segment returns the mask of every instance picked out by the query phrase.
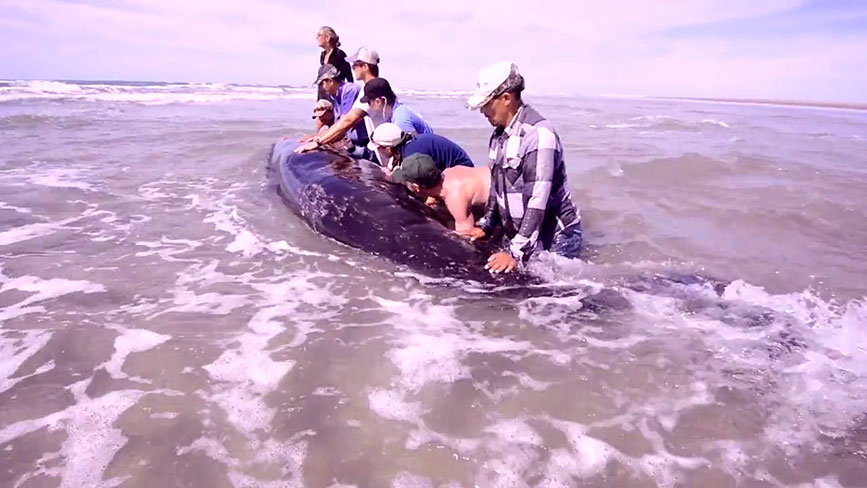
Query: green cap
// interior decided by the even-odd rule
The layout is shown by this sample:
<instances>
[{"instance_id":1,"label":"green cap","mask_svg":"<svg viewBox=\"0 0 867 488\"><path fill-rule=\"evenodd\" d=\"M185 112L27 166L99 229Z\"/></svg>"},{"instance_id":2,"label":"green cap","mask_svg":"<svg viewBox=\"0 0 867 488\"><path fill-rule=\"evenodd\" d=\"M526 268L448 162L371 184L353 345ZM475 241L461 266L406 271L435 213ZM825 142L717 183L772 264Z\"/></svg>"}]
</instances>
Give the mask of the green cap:
<instances>
[{"instance_id":1,"label":"green cap","mask_svg":"<svg viewBox=\"0 0 867 488\"><path fill-rule=\"evenodd\" d=\"M414 153L403 160L401 164L393 173L392 178L395 183L415 183L424 188L431 187L437 184L441 178L441 172L436 166L435 162L430 156L420 153Z\"/></svg>"}]
</instances>

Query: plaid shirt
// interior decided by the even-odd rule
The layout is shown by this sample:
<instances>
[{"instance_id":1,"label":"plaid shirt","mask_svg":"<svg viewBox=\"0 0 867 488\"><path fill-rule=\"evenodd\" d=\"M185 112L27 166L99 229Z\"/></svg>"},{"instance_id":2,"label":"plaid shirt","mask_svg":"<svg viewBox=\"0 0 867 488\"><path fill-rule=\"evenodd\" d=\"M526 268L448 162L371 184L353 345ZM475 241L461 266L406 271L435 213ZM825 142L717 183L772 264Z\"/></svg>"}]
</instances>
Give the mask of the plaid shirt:
<instances>
[{"instance_id":1,"label":"plaid shirt","mask_svg":"<svg viewBox=\"0 0 867 488\"><path fill-rule=\"evenodd\" d=\"M505 225L506 234L511 240L509 251L517 261L526 261L541 243L543 250L550 247L555 235L580 222L580 213L572 201L568 188L563 157L563 149L558 136L549 122L530 106L524 105L519 110L508 127L495 129L488 146L492 176L490 194L484 217L480 220L479 225L489 236L497 225Z\"/></svg>"}]
</instances>

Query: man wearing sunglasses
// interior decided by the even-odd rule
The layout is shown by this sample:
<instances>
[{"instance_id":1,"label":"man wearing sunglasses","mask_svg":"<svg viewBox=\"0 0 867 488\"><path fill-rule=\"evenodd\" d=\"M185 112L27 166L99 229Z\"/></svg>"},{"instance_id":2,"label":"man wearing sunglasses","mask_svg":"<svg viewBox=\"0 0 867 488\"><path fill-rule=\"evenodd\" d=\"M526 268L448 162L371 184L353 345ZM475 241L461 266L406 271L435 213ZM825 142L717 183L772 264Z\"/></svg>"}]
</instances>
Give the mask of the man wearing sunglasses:
<instances>
[{"instance_id":1,"label":"man wearing sunglasses","mask_svg":"<svg viewBox=\"0 0 867 488\"><path fill-rule=\"evenodd\" d=\"M579 258L582 241L580 213L572 201L568 186L561 142L552 125L534 109L523 102L524 80L515 64L506 62L488 66L480 72L477 88L466 104L472 110L479 109L495 129L488 144L491 172L490 193L484 216L469 234L472 240L489 237L497 226L503 226L510 241L508 249L491 255L486 266L493 273L510 272L527 259L539 248L570 258Z\"/></svg>"}]
</instances>

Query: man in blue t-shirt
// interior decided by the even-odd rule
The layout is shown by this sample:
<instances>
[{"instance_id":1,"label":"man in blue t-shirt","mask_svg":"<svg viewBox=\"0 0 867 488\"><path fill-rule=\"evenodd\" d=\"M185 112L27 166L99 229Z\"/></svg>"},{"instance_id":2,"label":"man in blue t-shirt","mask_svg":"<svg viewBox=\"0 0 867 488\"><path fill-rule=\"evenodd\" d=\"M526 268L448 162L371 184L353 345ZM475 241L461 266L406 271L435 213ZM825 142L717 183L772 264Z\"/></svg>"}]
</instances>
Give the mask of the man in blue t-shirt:
<instances>
[{"instance_id":1,"label":"man in blue t-shirt","mask_svg":"<svg viewBox=\"0 0 867 488\"><path fill-rule=\"evenodd\" d=\"M389 122L395 124L407 133L425 134L435 132L422 116L406 105L399 102L395 93L386 79L382 78L377 78L367 82L364 87L364 93L360 99L361 102L369 104L369 114L375 126Z\"/></svg>"},{"instance_id":2,"label":"man in blue t-shirt","mask_svg":"<svg viewBox=\"0 0 867 488\"><path fill-rule=\"evenodd\" d=\"M419 134L414 135L403 130L396 123L385 123L378 126L375 130L368 147L379 154L380 159L388 170L392 170L396 167L407 157L413 154L421 153L431 157L440 171L456 166L475 166L468 154L458 145L444 136L431 133Z\"/></svg>"},{"instance_id":3,"label":"man in blue t-shirt","mask_svg":"<svg viewBox=\"0 0 867 488\"><path fill-rule=\"evenodd\" d=\"M360 87L353 83L347 83L343 81L337 68L327 63L320 68L318 77L315 84L319 85L323 89L324 93L328 95L334 106L336 120L349 113L355 103L360 91ZM350 141L357 146L364 146L370 140L363 120L359 120L352 127L348 134Z\"/></svg>"}]
</instances>

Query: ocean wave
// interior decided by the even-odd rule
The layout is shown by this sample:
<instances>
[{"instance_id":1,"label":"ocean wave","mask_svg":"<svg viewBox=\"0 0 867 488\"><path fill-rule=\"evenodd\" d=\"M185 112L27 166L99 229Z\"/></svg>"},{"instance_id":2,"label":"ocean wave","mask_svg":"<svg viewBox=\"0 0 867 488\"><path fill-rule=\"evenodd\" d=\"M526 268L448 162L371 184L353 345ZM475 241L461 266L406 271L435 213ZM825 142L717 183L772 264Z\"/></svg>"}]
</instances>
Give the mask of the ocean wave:
<instances>
[{"instance_id":1,"label":"ocean wave","mask_svg":"<svg viewBox=\"0 0 867 488\"><path fill-rule=\"evenodd\" d=\"M313 99L315 95L313 89L284 86L242 85L216 83L150 83L76 82L34 80L30 81L7 81L0 85L0 103L33 100L79 100L93 102L121 102L149 105L210 103L219 103L240 100L261 101L287 99Z\"/></svg>"},{"instance_id":2,"label":"ocean wave","mask_svg":"<svg viewBox=\"0 0 867 488\"><path fill-rule=\"evenodd\" d=\"M700 120L683 120L668 116L662 115L645 115L630 118L629 122L625 122L606 124L604 128L613 129L630 129L634 128L645 129L653 131L699 131L709 127L713 127L727 129L731 128L730 124L725 121L707 118Z\"/></svg>"},{"instance_id":3,"label":"ocean wave","mask_svg":"<svg viewBox=\"0 0 867 488\"><path fill-rule=\"evenodd\" d=\"M96 102L126 102L147 105L209 103L218 103L241 100L313 99L315 95L314 88L304 87L210 83L125 82L85 82L37 80L0 80L0 103L30 100L80 100ZM429 90L408 89L396 91L399 95L417 98L451 99L467 97L471 92L458 90Z\"/></svg>"}]
</instances>

